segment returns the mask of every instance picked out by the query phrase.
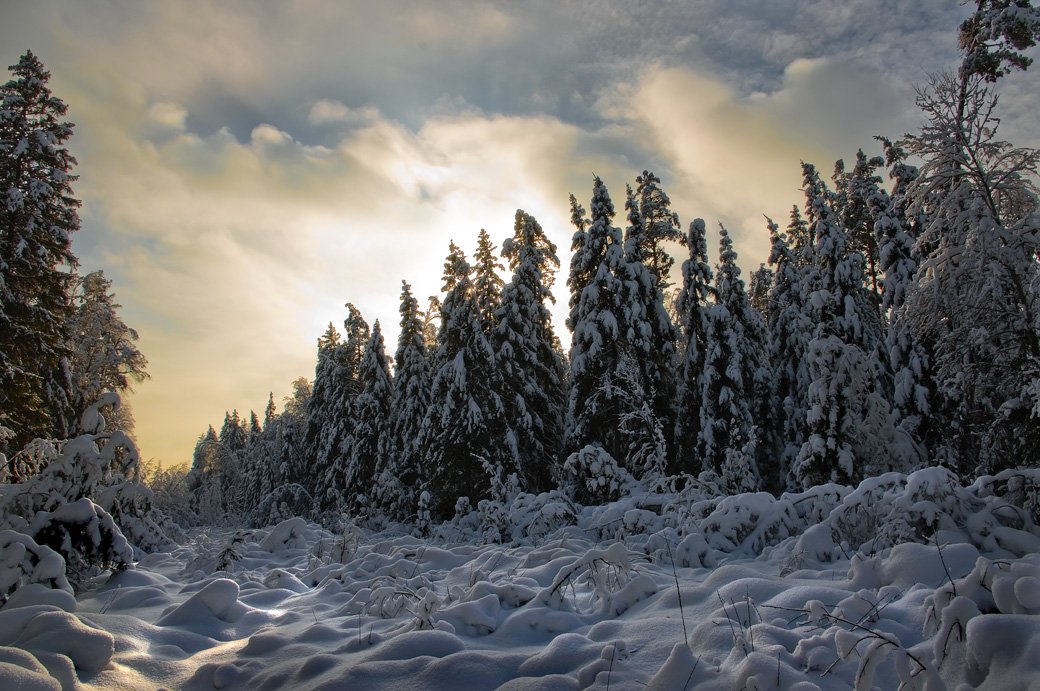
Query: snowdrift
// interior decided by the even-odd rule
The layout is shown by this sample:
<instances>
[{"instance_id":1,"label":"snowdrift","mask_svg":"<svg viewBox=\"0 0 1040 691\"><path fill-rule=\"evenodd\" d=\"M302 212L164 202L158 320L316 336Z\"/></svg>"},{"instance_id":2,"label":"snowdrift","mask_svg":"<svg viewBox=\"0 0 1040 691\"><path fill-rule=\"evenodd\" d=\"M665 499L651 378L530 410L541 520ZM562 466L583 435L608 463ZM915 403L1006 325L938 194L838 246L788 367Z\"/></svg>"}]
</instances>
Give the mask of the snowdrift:
<instances>
[{"instance_id":1,"label":"snowdrift","mask_svg":"<svg viewBox=\"0 0 1040 691\"><path fill-rule=\"evenodd\" d=\"M430 688L580 689L593 686L623 689L879 689L1035 688L1040 681L1040 566L1036 471L1011 471L962 487L946 469L931 468L907 476L891 473L851 487L829 485L777 498L761 493L714 498L694 482L675 492L662 487L595 508L573 504L563 494L519 495L498 510L471 511L437 527L430 538L417 538L398 525L375 533L350 523L334 533L297 518L257 531L201 530L176 549L146 556L129 569L94 579L75 599L60 576L41 566L38 578L17 590L0 612L0 687L5 688L385 689ZM17 579L32 548L7 536L11 549L0 576Z\"/></svg>"}]
</instances>

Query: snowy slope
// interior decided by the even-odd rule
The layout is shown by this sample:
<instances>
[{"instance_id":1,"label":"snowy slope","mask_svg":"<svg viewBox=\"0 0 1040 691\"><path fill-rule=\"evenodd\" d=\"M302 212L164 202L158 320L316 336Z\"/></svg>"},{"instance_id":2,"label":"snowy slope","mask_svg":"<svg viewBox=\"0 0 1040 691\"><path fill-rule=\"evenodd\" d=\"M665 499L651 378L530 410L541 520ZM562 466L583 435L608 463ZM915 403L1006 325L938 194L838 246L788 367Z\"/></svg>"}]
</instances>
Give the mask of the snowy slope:
<instances>
[{"instance_id":1,"label":"snowy slope","mask_svg":"<svg viewBox=\"0 0 1040 691\"><path fill-rule=\"evenodd\" d=\"M695 492L643 494L602 507L580 508L566 527L531 515L558 519L562 509L555 501L513 501L510 544L482 544L476 514L442 526L427 540L389 529L376 534L349 526L335 534L295 518L262 532L202 531L173 552L150 555L128 570L98 579L78 596L32 584L18 591L0 614L0 688L80 688L537 689L896 688L1040 688L1040 536L1030 498L1037 479L1026 470L960 487L940 468L910 475L886 475L851 489L832 485L778 499L760 493L708 500Z\"/></svg>"}]
</instances>

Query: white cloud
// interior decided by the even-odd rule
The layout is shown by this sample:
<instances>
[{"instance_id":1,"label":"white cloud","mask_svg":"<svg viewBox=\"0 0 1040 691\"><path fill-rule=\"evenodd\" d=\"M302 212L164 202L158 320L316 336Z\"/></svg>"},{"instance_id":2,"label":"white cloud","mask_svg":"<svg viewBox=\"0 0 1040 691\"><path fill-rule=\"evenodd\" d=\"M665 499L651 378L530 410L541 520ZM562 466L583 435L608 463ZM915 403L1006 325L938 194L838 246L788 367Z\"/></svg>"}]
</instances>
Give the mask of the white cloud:
<instances>
[{"instance_id":1,"label":"white cloud","mask_svg":"<svg viewBox=\"0 0 1040 691\"><path fill-rule=\"evenodd\" d=\"M378 108L371 106L364 106L360 108L352 108L338 101L331 99L320 99L312 104L308 112L308 120L313 125L339 124L356 125L368 124L378 119L380 115Z\"/></svg>"},{"instance_id":2,"label":"white cloud","mask_svg":"<svg viewBox=\"0 0 1040 691\"><path fill-rule=\"evenodd\" d=\"M664 157L676 178L669 189L675 208L686 214L723 222L735 237L745 267L755 266L766 258L768 244L763 213L783 223L792 204L802 203L800 161L812 162L827 175L837 157L853 158L856 148L875 149L874 134L898 137L912 124L902 94L876 76L843 62L820 60L796 60L786 69L782 87L773 93L743 96L716 79L685 69L650 68L635 82L600 104L611 117L624 118L632 137L647 139L654 150Z\"/></svg>"},{"instance_id":3,"label":"white cloud","mask_svg":"<svg viewBox=\"0 0 1040 691\"><path fill-rule=\"evenodd\" d=\"M166 101L153 103L148 110L148 115L151 121L155 124L173 131L184 131L187 117L187 110L179 104Z\"/></svg>"}]
</instances>

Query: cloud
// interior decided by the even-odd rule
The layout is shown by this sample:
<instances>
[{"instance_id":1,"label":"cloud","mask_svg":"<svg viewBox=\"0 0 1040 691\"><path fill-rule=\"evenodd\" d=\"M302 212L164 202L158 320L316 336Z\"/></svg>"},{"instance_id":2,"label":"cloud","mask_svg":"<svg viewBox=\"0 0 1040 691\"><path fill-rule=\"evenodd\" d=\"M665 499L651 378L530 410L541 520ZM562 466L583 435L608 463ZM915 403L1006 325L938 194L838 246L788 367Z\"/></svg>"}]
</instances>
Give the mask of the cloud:
<instances>
[{"instance_id":1,"label":"cloud","mask_svg":"<svg viewBox=\"0 0 1040 691\"><path fill-rule=\"evenodd\" d=\"M132 397L146 454L159 454L170 462L187 459L187 442L221 419L225 408L262 408L269 390L287 393L292 378L313 375L314 342L329 321L340 324L346 301L354 302L371 322L380 318L392 347L395 340L400 279L409 279L420 298L439 292L442 260L450 238L471 251L479 228L486 227L498 245L512 232L513 213L520 206L538 217L564 254L569 246L566 193L589 188L592 169L619 180L630 174L623 160L612 154L611 134L590 133L550 117L509 116L447 111L415 130L368 110L366 123L344 131L328 146L309 145L274 124L260 123L243 142L225 129L204 135L181 127L193 113L169 101L150 102L134 84L109 82L104 111L86 110L77 190L91 211L81 233L105 238L83 260L103 266L114 279L126 321L140 331L153 378ZM148 136L149 126L164 125L165 137Z\"/></svg>"},{"instance_id":2,"label":"cloud","mask_svg":"<svg viewBox=\"0 0 1040 691\"><path fill-rule=\"evenodd\" d=\"M824 170L878 133L897 135L911 129L909 85L956 55L955 28L965 10L942 0L901 3L872 0L809 0L797 3L769 0L633 3L622 0L500 2L315 0L273 5L244 0L139 3L126 0L81 0L63 3L13 3L0 26L0 50L11 65L30 46L53 72L53 90L70 104L85 226L75 241L85 268L104 268L111 274L128 323L139 330L153 377L134 398L145 454L185 461L193 439L229 407L263 407L268 391L287 393L290 379L313 372L315 339L329 320L340 323L349 299L394 340L400 278L409 278L420 298L440 291L440 267L450 238L471 249L478 229L485 226L498 244L510 233L516 207L534 214L557 244L566 266L570 240L567 193L587 202L593 172L603 176L619 203L626 183L645 167L659 173L684 222L696 215L723 220L735 235L746 267L766 256L762 212L784 219L791 204L801 200L798 160L814 160ZM1017 83L1006 133L1022 122L1035 134L1035 99L1024 80ZM563 298L555 314L562 334Z\"/></svg>"},{"instance_id":3,"label":"cloud","mask_svg":"<svg viewBox=\"0 0 1040 691\"><path fill-rule=\"evenodd\" d=\"M876 76L841 61L799 59L787 66L781 87L773 92L744 96L717 79L685 69L654 67L644 72L639 79L600 103L605 113L624 122L634 138L649 140L648 147L661 154L674 179L670 192L675 208L724 223L735 237L746 268L766 259L768 243L762 213L783 222L792 204L802 203L800 161L813 162L826 174L838 157L852 158L858 145L867 150L876 148L872 139L876 133L899 137L912 122L904 94Z\"/></svg>"},{"instance_id":4,"label":"cloud","mask_svg":"<svg viewBox=\"0 0 1040 691\"><path fill-rule=\"evenodd\" d=\"M352 125L361 125L371 123L380 117L379 109L371 105L358 108L352 108L338 101L331 99L320 99L312 104L308 113L308 121L313 125L339 124Z\"/></svg>"}]
</instances>

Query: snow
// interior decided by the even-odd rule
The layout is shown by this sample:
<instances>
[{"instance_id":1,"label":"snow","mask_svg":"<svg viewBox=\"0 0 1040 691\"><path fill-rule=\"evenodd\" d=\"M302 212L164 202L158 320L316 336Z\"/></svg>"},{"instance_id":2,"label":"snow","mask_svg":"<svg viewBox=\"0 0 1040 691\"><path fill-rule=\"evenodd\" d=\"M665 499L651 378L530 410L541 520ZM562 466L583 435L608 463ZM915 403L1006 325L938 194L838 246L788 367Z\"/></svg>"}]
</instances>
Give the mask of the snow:
<instances>
[{"instance_id":1,"label":"snow","mask_svg":"<svg viewBox=\"0 0 1040 691\"><path fill-rule=\"evenodd\" d=\"M356 549L330 550L342 536L296 518L263 530L198 529L173 550L149 555L125 570L103 573L72 595L66 583L41 571L36 580L25 579L0 610L0 688L213 688L392 689L437 688L508 689L724 689L1031 688L1040 678L1040 558L1034 547L1040 533L1009 478L985 478L966 488L941 469L927 469L908 476L891 473L850 488L832 484L777 498L761 493L717 499L693 489L634 493L605 506L582 507L560 494L523 495L500 507L503 544L485 543L479 510L431 527L432 537L420 540L394 524L379 533L355 526ZM7 537L12 567L33 546ZM216 562L231 545L235 555L220 571Z\"/></svg>"}]
</instances>

